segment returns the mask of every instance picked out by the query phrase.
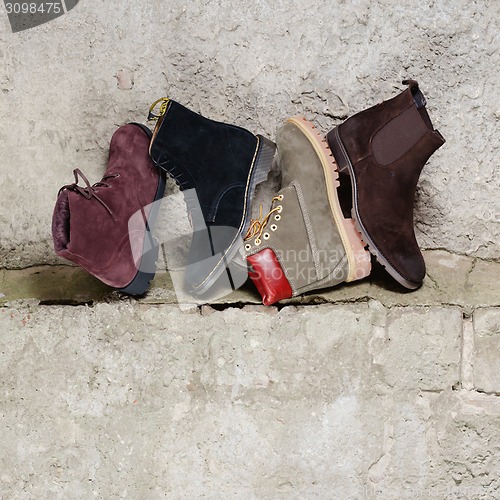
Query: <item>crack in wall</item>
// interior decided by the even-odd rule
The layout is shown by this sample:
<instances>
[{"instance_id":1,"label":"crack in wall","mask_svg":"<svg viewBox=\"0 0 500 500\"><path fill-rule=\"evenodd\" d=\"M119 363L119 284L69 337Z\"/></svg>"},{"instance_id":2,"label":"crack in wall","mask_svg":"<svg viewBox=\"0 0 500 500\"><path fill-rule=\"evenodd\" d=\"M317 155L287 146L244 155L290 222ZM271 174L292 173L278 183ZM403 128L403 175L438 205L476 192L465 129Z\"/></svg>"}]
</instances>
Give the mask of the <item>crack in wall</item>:
<instances>
[{"instance_id":1,"label":"crack in wall","mask_svg":"<svg viewBox=\"0 0 500 500\"><path fill-rule=\"evenodd\" d=\"M460 366L461 388L468 390L473 390L474 386L473 381L473 367L474 345L474 331L473 320L470 318L463 318L462 325L461 340L462 344Z\"/></svg>"},{"instance_id":2,"label":"crack in wall","mask_svg":"<svg viewBox=\"0 0 500 500\"><path fill-rule=\"evenodd\" d=\"M475 392L479 394L482 394L487 396L500 397L500 392L491 392L485 391L478 389L474 389L473 392Z\"/></svg>"},{"instance_id":3,"label":"crack in wall","mask_svg":"<svg viewBox=\"0 0 500 500\"><path fill-rule=\"evenodd\" d=\"M478 259L474 258L471 263L471 264L470 268L466 274L464 288L467 289L470 287L470 280L469 282L472 273L474 270Z\"/></svg>"}]
</instances>

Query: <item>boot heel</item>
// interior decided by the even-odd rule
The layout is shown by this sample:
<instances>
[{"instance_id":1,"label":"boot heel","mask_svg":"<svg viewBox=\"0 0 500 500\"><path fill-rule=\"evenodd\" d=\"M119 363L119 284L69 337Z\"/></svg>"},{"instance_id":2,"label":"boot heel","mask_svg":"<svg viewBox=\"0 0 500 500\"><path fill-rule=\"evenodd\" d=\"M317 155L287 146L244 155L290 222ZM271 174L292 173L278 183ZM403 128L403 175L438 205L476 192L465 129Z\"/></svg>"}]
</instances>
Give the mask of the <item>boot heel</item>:
<instances>
[{"instance_id":1,"label":"boot heel","mask_svg":"<svg viewBox=\"0 0 500 500\"><path fill-rule=\"evenodd\" d=\"M336 162L339 173L350 174L349 167L350 162L344 147L341 141L339 134L339 127L335 127L334 129L330 131L327 135L327 140Z\"/></svg>"},{"instance_id":2,"label":"boot heel","mask_svg":"<svg viewBox=\"0 0 500 500\"><path fill-rule=\"evenodd\" d=\"M253 211L253 205L256 200L254 198L256 187L267 180L272 166L276 150L276 145L268 139L262 136L258 135L259 142L257 152L256 150L252 173L248 185L246 199L246 210L243 229L245 231L247 230L250 223Z\"/></svg>"},{"instance_id":3,"label":"boot heel","mask_svg":"<svg viewBox=\"0 0 500 500\"><path fill-rule=\"evenodd\" d=\"M259 135L259 148L257 152L252 180L253 188L254 188L259 184L267 180L268 174L271 169L276 150L276 145L268 139Z\"/></svg>"},{"instance_id":4,"label":"boot heel","mask_svg":"<svg viewBox=\"0 0 500 500\"><path fill-rule=\"evenodd\" d=\"M272 167L276 149L276 145L268 139L260 135L258 135L259 142L257 151L255 155L253 170L248 185L246 200L246 211L244 220L243 233L247 230L251 221L252 215L254 211L253 206L256 201L254 198L256 187L268 179L268 175Z\"/></svg>"}]
</instances>

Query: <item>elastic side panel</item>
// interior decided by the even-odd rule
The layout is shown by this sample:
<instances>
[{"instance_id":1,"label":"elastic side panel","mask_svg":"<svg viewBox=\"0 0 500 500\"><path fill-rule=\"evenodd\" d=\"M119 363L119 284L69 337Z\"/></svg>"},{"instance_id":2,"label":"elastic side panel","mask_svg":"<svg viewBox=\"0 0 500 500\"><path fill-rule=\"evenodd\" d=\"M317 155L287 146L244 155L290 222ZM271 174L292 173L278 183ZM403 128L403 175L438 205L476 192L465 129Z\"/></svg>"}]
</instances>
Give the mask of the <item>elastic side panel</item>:
<instances>
[{"instance_id":1,"label":"elastic side panel","mask_svg":"<svg viewBox=\"0 0 500 500\"><path fill-rule=\"evenodd\" d=\"M416 107L412 106L394 118L375 134L372 141L372 152L375 160L381 165L388 165L396 161L413 147L427 130L426 126L422 120Z\"/></svg>"}]
</instances>

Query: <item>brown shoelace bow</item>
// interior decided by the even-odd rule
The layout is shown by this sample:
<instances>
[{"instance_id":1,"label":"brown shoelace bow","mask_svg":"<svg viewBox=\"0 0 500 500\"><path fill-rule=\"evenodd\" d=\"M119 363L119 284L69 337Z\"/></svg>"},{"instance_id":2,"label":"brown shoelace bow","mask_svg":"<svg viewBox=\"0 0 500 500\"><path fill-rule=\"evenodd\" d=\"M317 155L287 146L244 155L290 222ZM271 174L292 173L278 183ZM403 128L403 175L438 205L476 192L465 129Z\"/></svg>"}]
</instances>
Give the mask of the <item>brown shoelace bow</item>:
<instances>
[{"instance_id":1,"label":"brown shoelace bow","mask_svg":"<svg viewBox=\"0 0 500 500\"><path fill-rule=\"evenodd\" d=\"M121 174L110 174L106 175L98 182L92 185L90 183L85 175L78 168L73 171L75 179L75 183L63 186L58 192L58 196L62 191L66 189L74 191L80 194L89 200L94 197L107 211L115 223L117 220L113 213L106 203L96 194L96 187L111 187L105 181L112 178L117 178ZM79 178L81 176L87 187L78 186Z\"/></svg>"}]
</instances>

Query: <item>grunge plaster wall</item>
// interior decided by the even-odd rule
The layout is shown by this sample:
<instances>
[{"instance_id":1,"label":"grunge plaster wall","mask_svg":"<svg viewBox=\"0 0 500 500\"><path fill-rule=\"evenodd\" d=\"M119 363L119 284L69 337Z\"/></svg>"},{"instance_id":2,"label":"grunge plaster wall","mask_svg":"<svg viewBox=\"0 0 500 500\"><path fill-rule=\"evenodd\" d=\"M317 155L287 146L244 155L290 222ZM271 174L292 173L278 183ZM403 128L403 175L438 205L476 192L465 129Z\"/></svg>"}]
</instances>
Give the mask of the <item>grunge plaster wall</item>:
<instances>
[{"instance_id":1,"label":"grunge plaster wall","mask_svg":"<svg viewBox=\"0 0 500 500\"><path fill-rule=\"evenodd\" d=\"M228 0L185 2L180 0L141 2L82 1L66 15L39 27L12 34L6 16L0 8L0 193L0 256L3 267L18 267L55 261L51 247L50 218L58 187L72 181L72 168L80 167L95 182L104 172L108 143L115 128L128 121L145 121L149 104L164 94L212 118L234 123L272 138L282 122L292 114L303 114L325 132L350 115L399 93L403 78L417 78L427 98L430 116L447 141L423 170L417 198L416 225L421 246L490 259L500 258L500 201L498 180L500 131L499 42L500 5L497 1L393 0L315 1L258 0L250 3Z\"/></svg>"}]
</instances>

